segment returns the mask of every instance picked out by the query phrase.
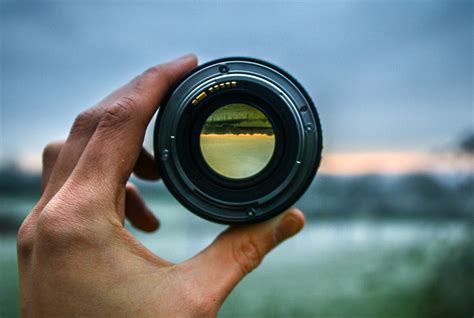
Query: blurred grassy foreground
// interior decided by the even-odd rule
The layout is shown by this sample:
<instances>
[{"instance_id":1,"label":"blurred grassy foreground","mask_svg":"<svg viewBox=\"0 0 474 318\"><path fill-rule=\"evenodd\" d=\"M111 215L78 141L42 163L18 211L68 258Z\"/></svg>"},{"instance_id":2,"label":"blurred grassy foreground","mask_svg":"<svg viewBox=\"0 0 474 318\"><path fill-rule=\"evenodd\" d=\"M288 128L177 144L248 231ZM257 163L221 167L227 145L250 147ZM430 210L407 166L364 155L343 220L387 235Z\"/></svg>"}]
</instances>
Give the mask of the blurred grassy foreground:
<instances>
[{"instance_id":1,"label":"blurred grassy foreground","mask_svg":"<svg viewBox=\"0 0 474 318\"><path fill-rule=\"evenodd\" d=\"M472 214L472 178L437 178L430 176L412 176L392 178L371 176L352 178L339 178L320 176L297 205L305 210L309 222L300 235L286 242L267 257L259 268L253 272L235 289L222 308L219 317L472 317L474 293L474 248ZM144 234L131 229L147 247L168 260L178 262L190 257L210 243L224 227L204 221L185 211L168 193L161 183L152 186L139 183L149 204L162 220L162 228L156 234ZM28 184L37 184L37 177L25 177L21 192L10 183L8 187L3 187L0 196L1 237L0 250L0 317L15 317L18 313L18 277L16 267L15 232L19 222L33 205L38 195L33 186L30 192Z\"/></svg>"}]
</instances>

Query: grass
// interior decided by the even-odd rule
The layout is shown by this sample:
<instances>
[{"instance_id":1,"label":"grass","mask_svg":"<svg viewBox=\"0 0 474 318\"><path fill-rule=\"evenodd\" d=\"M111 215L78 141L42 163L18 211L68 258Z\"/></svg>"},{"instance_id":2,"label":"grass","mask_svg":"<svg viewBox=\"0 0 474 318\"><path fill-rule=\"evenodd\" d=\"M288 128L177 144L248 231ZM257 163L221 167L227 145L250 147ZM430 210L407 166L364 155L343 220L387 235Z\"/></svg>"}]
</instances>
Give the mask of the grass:
<instances>
[{"instance_id":1,"label":"grass","mask_svg":"<svg viewBox=\"0 0 474 318\"><path fill-rule=\"evenodd\" d=\"M472 292L458 282L469 281L469 272L459 268L470 268L465 253L472 259L472 251L465 244L469 231L473 229L469 225L456 223L438 223L428 224L417 221L393 222L378 222L353 221L342 223L325 222L309 224L300 235L287 242L267 256L261 266L247 276L226 301L219 315L221 317L436 317L436 310L441 307L444 317L454 317L457 313L469 311L469 302ZM150 248L172 262L185 259L209 243L221 227L213 225L208 228L206 222L184 225L179 221L175 229L171 223L159 233L149 236L138 234L139 238ZM0 266L2 274L0 280L0 317L16 317L18 313L18 288L14 236L2 238ZM451 301L449 292L456 288L456 301ZM453 251L462 251L461 256L452 258ZM196 227L194 234L187 231ZM166 226L166 214L163 220ZM439 287L441 281L445 286Z\"/></svg>"}]
</instances>

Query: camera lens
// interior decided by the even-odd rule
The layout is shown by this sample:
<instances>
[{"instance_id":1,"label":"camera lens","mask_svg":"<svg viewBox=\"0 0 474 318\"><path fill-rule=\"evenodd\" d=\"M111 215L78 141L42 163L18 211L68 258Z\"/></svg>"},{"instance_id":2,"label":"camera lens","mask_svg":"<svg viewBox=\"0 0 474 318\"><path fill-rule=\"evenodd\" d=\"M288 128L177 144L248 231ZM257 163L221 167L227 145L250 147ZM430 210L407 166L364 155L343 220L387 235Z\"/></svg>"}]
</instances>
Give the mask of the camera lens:
<instances>
[{"instance_id":1,"label":"camera lens","mask_svg":"<svg viewBox=\"0 0 474 318\"><path fill-rule=\"evenodd\" d=\"M249 223L263 221L282 212L293 204L305 191L314 177L320 162L322 146L321 125L313 102L301 85L286 72L267 62L246 58L226 58L204 64L194 70L172 89L160 108L155 127L154 143L156 160L164 182L172 194L193 213L212 221L222 223Z\"/></svg>"},{"instance_id":2,"label":"camera lens","mask_svg":"<svg viewBox=\"0 0 474 318\"><path fill-rule=\"evenodd\" d=\"M201 131L200 138L200 145L201 151L206 163L216 172L225 177L239 179L250 177L258 173L268 164L273 154L275 146L275 138L273 128L271 123L263 112L252 106L245 104L239 104L235 103L222 106L214 111L206 120Z\"/></svg>"}]
</instances>

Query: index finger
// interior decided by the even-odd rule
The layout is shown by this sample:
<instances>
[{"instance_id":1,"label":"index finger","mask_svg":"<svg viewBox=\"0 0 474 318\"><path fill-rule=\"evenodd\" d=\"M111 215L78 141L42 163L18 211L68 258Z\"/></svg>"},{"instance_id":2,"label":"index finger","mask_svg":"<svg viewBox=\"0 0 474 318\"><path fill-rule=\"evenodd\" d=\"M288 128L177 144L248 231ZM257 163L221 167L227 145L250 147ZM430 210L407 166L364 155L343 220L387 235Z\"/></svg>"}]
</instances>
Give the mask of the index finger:
<instances>
[{"instance_id":1,"label":"index finger","mask_svg":"<svg viewBox=\"0 0 474 318\"><path fill-rule=\"evenodd\" d=\"M141 149L146 129L162 99L173 84L197 65L197 58L193 55L188 55L171 62L152 67L136 78L129 85L130 89L106 107L98 122L97 126L71 176L72 177L101 183L106 182L109 186L114 187L118 184L125 184L132 171Z\"/></svg>"}]
</instances>

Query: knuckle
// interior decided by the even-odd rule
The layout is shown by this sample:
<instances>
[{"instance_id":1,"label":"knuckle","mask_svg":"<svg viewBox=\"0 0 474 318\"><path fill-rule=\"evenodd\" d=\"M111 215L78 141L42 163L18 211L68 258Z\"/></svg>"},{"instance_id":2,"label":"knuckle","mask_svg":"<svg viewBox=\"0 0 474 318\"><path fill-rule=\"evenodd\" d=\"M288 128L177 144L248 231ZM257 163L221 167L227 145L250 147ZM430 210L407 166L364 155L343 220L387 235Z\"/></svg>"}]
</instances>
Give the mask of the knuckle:
<instances>
[{"instance_id":1,"label":"knuckle","mask_svg":"<svg viewBox=\"0 0 474 318\"><path fill-rule=\"evenodd\" d=\"M58 155L61 150L62 146L62 142L52 142L48 144L47 144L45 148L43 150L42 159L43 157L43 162L47 162L56 159Z\"/></svg>"},{"instance_id":2,"label":"knuckle","mask_svg":"<svg viewBox=\"0 0 474 318\"><path fill-rule=\"evenodd\" d=\"M84 226L74 218L70 217L69 212L67 207L60 211L49 205L53 202L51 201L43 210L38 220L36 232L38 239L38 244L50 250L65 247L67 248L82 242L86 242L92 238L89 232L84 230Z\"/></svg>"},{"instance_id":3,"label":"knuckle","mask_svg":"<svg viewBox=\"0 0 474 318\"><path fill-rule=\"evenodd\" d=\"M94 109L90 109L83 112L82 112L76 117L70 132L72 134L77 134L90 133L94 130L97 120L98 115L98 111Z\"/></svg>"},{"instance_id":4,"label":"knuckle","mask_svg":"<svg viewBox=\"0 0 474 318\"><path fill-rule=\"evenodd\" d=\"M149 68L144 72L144 77L147 78L158 79L168 85L170 84L170 74L169 70L161 65L157 65ZM137 82L140 83L140 82L141 81Z\"/></svg>"},{"instance_id":5,"label":"knuckle","mask_svg":"<svg viewBox=\"0 0 474 318\"><path fill-rule=\"evenodd\" d=\"M235 261L244 275L250 272L258 266L261 262L264 254L260 251L259 246L257 242L253 237L249 235L245 235L243 239L237 240L233 243L232 249L234 261Z\"/></svg>"},{"instance_id":6,"label":"knuckle","mask_svg":"<svg viewBox=\"0 0 474 318\"><path fill-rule=\"evenodd\" d=\"M70 184L69 188L66 186L54 196L42 210L35 225L35 248L52 252L57 252L68 251L72 248L96 248L105 244L110 241L111 229L105 218L105 214L95 213L98 208L104 208L103 201L94 191L87 190L85 185ZM80 197L76 193L81 193Z\"/></svg>"},{"instance_id":7,"label":"knuckle","mask_svg":"<svg viewBox=\"0 0 474 318\"><path fill-rule=\"evenodd\" d=\"M58 241L62 240L69 229L67 225L62 219L58 214L47 208L45 208L42 212L38 220L37 231L39 238L48 242L54 241Z\"/></svg>"},{"instance_id":8,"label":"knuckle","mask_svg":"<svg viewBox=\"0 0 474 318\"><path fill-rule=\"evenodd\" d=\"M143 73L147 76L161 77L165 71L165 70L161 65L158 65L150 67Z\"/></svg>"},{"instance_id":9,"label":"knuckle","mask_svg":"<svg viewBox=\"0 0 474 318\"><path fill-rule=\"evenodd\" d=\"M98 125L98 129L111 128L120 127L131 119L133 114L134 110L137 106L136 98L129 96L123 96L118 99L115 103L106 109L101 117Z\"/></svg>"},{"instance_id":10,"label":"knuckle","mask_svg":"<svg viewBox=\"0 0 474 318\"><path fill-rule=\"evenodd\" d=\"M22 223L17 234L17 250L20 255L25 255L30 254L33 248L34 238L34 225L31 220L31 216L29 214Z\"/></svg>"}]
</instances>

